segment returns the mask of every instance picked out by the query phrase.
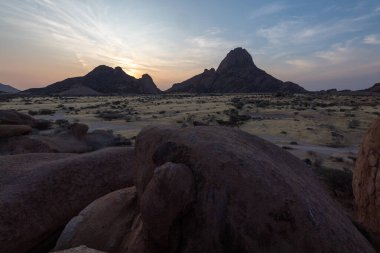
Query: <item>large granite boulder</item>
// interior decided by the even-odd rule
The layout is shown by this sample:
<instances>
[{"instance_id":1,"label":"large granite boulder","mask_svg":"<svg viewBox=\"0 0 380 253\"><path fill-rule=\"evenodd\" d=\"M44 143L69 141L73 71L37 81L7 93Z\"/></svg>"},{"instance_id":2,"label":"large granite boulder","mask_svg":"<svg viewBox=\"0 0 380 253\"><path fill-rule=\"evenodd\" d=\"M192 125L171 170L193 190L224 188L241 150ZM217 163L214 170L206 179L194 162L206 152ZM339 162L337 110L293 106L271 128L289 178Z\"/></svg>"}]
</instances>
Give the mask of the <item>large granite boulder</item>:
<instances>
[{"instance_id":1,"label":"large granite boulder","mask_svg":"<svg viewBox=\"0 0 380 253\"><path fill-rule=\"evenodd\" d=\"M112 252L283 252L375 252L370 244L351 222L341 209L327 194L311 170L300 160L278 147L264 140L235 129L219 127L200 127L179 129L160 127L150 127L142 130L136 140L136 193L129 189L129 195L125 195L124 210L121 202L114 203L119 193L115 193L94 203L81 213L87 222L71 221L62 236L57 247L61 248L77 246L81 244ZM109 237L105 230L98 233L92 233L103 226L99 222L110 231ZM130 225L123 228L117 225L120 220L123 225L127 219ZM119 243L114 244L109 243L114 236ZM104 223L98 220L103 216L107 217ZM137 199L134 207L131 201L132 197ZM99 240L106 243L100 245L95 243ZM118 245L114 249L109 245Z\"/></svg>"},{"instance_id":2,"label":"large granite boulder","mask_svg":"<svg viewBox=\"0 0 380 253\"><path fill-rule=\"evenodd\" d=\"M380 118L378 118L372 125L365 136L356 162L353 177L353 186L356 220L362 225L371 232L380 235L380 161L379 163L380 155Z\"/></svg>"},{"instance_id":3,"label":"large granite boulder","mask_svg":"<svg viewBox=\"0 0 380 253\"><path fill-rule=\"evenodd\" d=\"M135 187L131 187L112 192L100 198L93 202L83 210L67 224L60 237L56 245L55 250L60 250L75 247L83 244L96 249L105 251L109 253L118 252L122 252L123 242L127 234L134 229L133 224L139 214L136 191Z\"/></svg>"},{"instance_id":4,"label":"large granite boulder","mask_svg":"<svg viewBox=\"0 0 380 253\"><path fill-rule=\"evenodd\" d=\"M83 208L96 199L110 192L133 185L134 151L129 148L108 148L91 153L74 156L38 164L34 167L29 167L18 177L12 177L0 191L0 248L2 252L13 253L20 253L27 252L41 244L51 236L61 230L71 218L77 215ZM17 160L19 156L15 155L12 159ZM18 170L22 170L21 166Z\"/></svg>"}]
</instances>

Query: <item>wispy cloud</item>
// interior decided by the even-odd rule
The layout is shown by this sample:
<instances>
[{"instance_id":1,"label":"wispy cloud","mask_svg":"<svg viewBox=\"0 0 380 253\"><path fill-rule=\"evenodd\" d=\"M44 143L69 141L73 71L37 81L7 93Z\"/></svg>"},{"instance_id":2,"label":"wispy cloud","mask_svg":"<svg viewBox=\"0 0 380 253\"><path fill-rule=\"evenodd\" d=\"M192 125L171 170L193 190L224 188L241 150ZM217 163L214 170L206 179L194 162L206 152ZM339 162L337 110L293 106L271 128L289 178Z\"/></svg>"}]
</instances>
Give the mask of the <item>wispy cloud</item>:
<instances>
[{"instance_id":1,"label":"wispy cloud","mask_svg":"<svg viewBox=\"0 0 380 253\"><path fill-rule=\"evenodd\" d=\"M339 43L335 44L328 50L315 53L316 58L317 57L325 60L332 64L336 64L343 63L347 61L352 58L352 53L353 49L351 46L351 42L346 42L344 43Z\"/></svg>"},{"instance_id":2,"label":"wispy cloud","mask_svg":"<svg viewBox=\"0 0 380 253\"><path fill-rule=\"evenodd\" d=\"M120 37L115 34L105 20L109 18L107 14L107 9L96 1L93 1L91 7L79 1L67 1L61 2L45 0L37 0L33 1L25 2L21 5L16 5L12 2L2 1L0 5L2 12L8 11L7 15L3 15L3 20L19 28L25 30L25 39L32 35L27 32L33 30L33 36L40 36L40 43L51 44L57 44L65 50L73 53L83 67L87 68L95 62L107 62L113 65L119 65L128 69L141 67L135 60L128 45Z\"/></svg>"},{"instance_id":3,"label":"wispy cloud","mask_svg":"<svg viewBox=\"0 0 380 253\"><path fill-rule=\"evenodd\" d=\"M248 42L245 40L241 40L224 37L222 32L214 33L210 33L207 29L204 33L192 36L185 37L184 44L186 45L184 51L183 49L182 57L185 57L188 61L188 66L194 68L198 69L200 64L206 68L213 67L217 67L216 64L220 62L222 56L226 54L230 50L236 47L243 46L247 46Z\"/></svg>"},{"instance_id":4,"label":"wispy cloud","mask_svg":"<svg viewBox=\"0 0 380 253\"><path fill-rule=\"evenodd\" d=\"M372 34L367 36L363 39L363 43L370 45L380 45L380 35Z\"/></svg>"},{"instance_id":5,"label":"wispy cloud","mask_svg":"<svg viewBox=\"0 0 380 253\"><path fill-rule=\"evenodd\" d=\"M261 37L265 38L268 42L274 45L287 44L317 43L315 41L321 41L326 39L344 34L361 31L364 25L368 24L369 20L374 19L380 16L380 7L365 14L333 20L334 21L329 20L324 22L315 22L304 17L296 18L291 18L287 20L283 20L272 26L262 27L257 30L256 34ZM373 39L372 42L376 43Z\"/></svg>"},{"instance_id":6,"label":"wispy cloud","mask_svg":"<svg viewBox=\"0 0 380 253\"><path fill-rule=\"evenodd\" d=\"M302 71L306 71L311 70L317 67L318 65L311 61L306 59L290 59L286 61L286 63L291 65L297 68L297 70Z\"/></svg>"},{"instance_id":7,"label":"wispy cloud","mask_svg":"<svg viewBox=\"0 0 380 253\"><path fill-rule=\"evenodd\" d=\"M287 5L285 5L281 3L273 3L261 7L252 11L250 15L249 16L250 19L266 16L278 13L287 9Z\"/></svg>"}]
</instances>

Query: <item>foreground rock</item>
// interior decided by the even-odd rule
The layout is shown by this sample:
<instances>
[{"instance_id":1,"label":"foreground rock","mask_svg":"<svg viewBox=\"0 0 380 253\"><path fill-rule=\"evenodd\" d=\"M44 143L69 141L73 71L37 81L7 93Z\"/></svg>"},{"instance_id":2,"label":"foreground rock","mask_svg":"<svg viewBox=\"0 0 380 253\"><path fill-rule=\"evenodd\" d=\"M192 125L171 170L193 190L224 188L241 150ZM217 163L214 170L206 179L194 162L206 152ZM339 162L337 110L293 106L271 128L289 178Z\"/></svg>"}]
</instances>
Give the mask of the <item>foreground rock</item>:
<instances>
[{"instance_id":1,"label":"foreground rock","mask_svg":"<svg viewBox=\"0 0 380 253\"><path fill-rule=\"evenodd\" d=\"M0 124L17 125L27 125L32 126L35 124L36 120L32 117L26 114L20 113L16 111L12 110L0 110Z\"/></svg>"},{"instance_id":2,"label":"foreground rock","mask_svg":"<svg viewBox=\"0 0 380 253\"><path fill-rule=\"evenodd\" d=\"M67 224L58 241L55 250L65 249L84 244L97 249L105 251L110 253L115 252L122 252L120 248L125 237L128 232L133 229L133 223L139 213L138 208L136 191L135 186L110 193L98 199L81 211L79 215L74 218Z\"/></svg>"},{"instance_id":3,"label":"foreground rock","mask_svg":"<svg viewBox=\"0 0 380 253\"><path fill-rule=\"evenodd\" d=\"M34 167L30 166L23 172L19 172L18 177L9 176L7 183L0 191L0 248L2 252L13 253L20 253L27 252L31 249L37 247L58 231L62 229L69 220L76 215L86 206L94 200L108 193L124 187L131 186L134 173L134 166L133 149L125 148L108 148L91 153L65 158L39 164ZM12 159L17 160L19 156L15 155Z\"/></svg>"},{"instance_id":4,"label":"foreground rock","mask_svg":"<svg viewBox=\"0 0 380 253\"><path fill-rule=\"evenodd\" d=\"M105 252L96 250L88 248L85 246L78 246L80 247L72 248L67 250L57 251L53 253L107 253Z\"/></svg>"},{"instance_id":5,"label":"foreground rock","mask_svg":"<svg viewBox=\"0 0 380 253\"><path fill-rule=\"evenodd\" d=\"M356 220L371 232L376 234L380 239L380 161L379 163L380 156L380 117L372 125L364 138L362 146L357 159L353 176L353 189L355 200L354 200L356 211Z\"/></svg>"},{"instance_id":6,"label":"foreground rock","mask_svg":"<svg viewBox=\"0 0 380 253\"><path fill-rule=\"evenodd\" d=\"M0 139L0 154L7 155L14 154L37 153L84 153L94 151L105 147L127 145L124 139L113 135L113 133L103 130L96 130L90 133L86 133L88 129L87 125L81 124L74 124L74 126L58 134L54 134L46 136L38 135L17 136L9 137L11 138ZM0 129L1 131L1 124Z\"/></svg>"},{"instance_id":7,"label":"foreground rock","mask_svg":"<svg viewBox=\"0 0 380 253\"><path fill-rule=\"evenodd\" d=\"M13 184L22 177L30 173L35 173L33 172L28 172L34 170L44 163L47 163L65 158L74 157L78 154L60 153L31 153L33 154L10 155L6 155L0 156L0 191L8 185Z\"/></svg>"},{"instance_id":8,"label":"foreground rock","mask_svg":"<svg viewBox=\"0 0 380 253\"><path fill-rule=\"evenodd\" d=\"M93 248L111 252L318 252L374 252L367 240L362 236L341 209L331 200L310 170L304 163L280 148L259 138L235 129L216 127L202 127L178 129L158 127L151 127L143 130L138 136L136 142L136 191L132 188L110 194L94 202L68 224L59 241L57 248L69 248L83 244ZM124 194L124 203L119 200ZM105 217L104 223L99 217Z\"/></svg>"}]
</instances>

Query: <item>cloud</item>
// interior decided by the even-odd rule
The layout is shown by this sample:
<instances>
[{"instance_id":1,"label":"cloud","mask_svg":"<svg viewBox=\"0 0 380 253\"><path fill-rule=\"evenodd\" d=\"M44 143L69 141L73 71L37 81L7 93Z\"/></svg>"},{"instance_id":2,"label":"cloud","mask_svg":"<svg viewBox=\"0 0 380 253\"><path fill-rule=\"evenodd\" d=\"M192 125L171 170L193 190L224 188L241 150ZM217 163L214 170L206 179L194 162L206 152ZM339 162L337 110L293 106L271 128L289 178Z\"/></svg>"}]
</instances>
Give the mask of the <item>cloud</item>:
<instances>
[{"instance_id":1,"label":"cloud","mask_svg":"<svg viewBox=\"0 0 380 253\"><path fill-rule=\"evenodd\" d=\"M281 22L274 26L269 27L265 28L261 28L257 31L257 35L263 37L268 40L269 43L277 45L289 41L290 35L289 37L289 32L291 28L295 27L300 23L296 21L284 21L286 22Z\"/></svg>"},{"instance_id":2,"label":"cloud","mask_svg":"<svg viewBox=\"0 0 380 253\"><path fill-rule=\"evenodd\" d=\"M371 23L371 19L377 18L380 14L380 6L375 9L363 15L348 17L335 20L330 20L323 22L315 21L307 17L299 17L283 20L274 25L260 28L256 30L256 35L265 38L270 44L278 46L281 45L296 45L306 43L316 43L316 41L321 41L344 34L362 31L364 27ZM370 37L366 42L377 44L378 37Z\"/></svg>"},{"instance_id":3,"label":"cloud","mask_svg":"<svg viewBox=\"0 0 380 253\"><path fill-rule=\"evenodd\" d=\"M347 42L345 43L340 43L334 44L330 50L322 51L315 53L316 58L317 57L325 60L332 64L336 64L343 63L351 59L352 59L352 55L353 49L350 44L351 44L351 42Z\"/></svg>"},{"instance_id":4,"label":"cloud","mask_svg":"<svg viewBox=\"0 0 380 253\"><path fill-rule=\"evenodd\" d=\"M104 62L105 60L112 65L119 65L129 68L131 63L135 67L139 67L131 53L127 44L122 41L124 40L115 34L109 24L104 21L108 18L105 7L94 1L90 7L83 2L73 1L66 1L60 2L45 0L36 0L22 3L24 4L19 5L5 2L1 3L3 11L8 11L3 20L24 31L25 41L30 36L34 36L39 37L39 42L45 44L58 47L74 54L82 66L86 68L96 62ZM29 31L34 31L30 35Z\"/></svg>"},{"instance_id":5,"label":"cloud","mask_svg":"<svg viewBox=\"0 0 380 253\"><path fill-rule=\"evenodd\" d=\"M251 12L249 18L252 19L264 16L266 16L278 13L288 8L286 5L279 3L271 3L273 4L266 5L259 8Z\"/></svg>"},{"instance_id":6,"label":"cloud","mask_svg":"<svg viewBox=\"0 0 380 253\"><path fill-rule=\"evenodd\" d=\"M367 36L363 39L363 43L370 45L380 45L380 35L378 35L372 34Z\"/></svg>"},{"instance_id":7,"label":"cloud","mask_svg":"<svg viewBox=\"0 0 380 253\"><path fill-rule=\"evenodd\" d=\"M286 63L291 65L297 68L298 70L303 71L311 70L317 67L317 65L313 62L309 60L301 59L289 59L291 60L287 60Z\"/></svg>"}]
</instances>

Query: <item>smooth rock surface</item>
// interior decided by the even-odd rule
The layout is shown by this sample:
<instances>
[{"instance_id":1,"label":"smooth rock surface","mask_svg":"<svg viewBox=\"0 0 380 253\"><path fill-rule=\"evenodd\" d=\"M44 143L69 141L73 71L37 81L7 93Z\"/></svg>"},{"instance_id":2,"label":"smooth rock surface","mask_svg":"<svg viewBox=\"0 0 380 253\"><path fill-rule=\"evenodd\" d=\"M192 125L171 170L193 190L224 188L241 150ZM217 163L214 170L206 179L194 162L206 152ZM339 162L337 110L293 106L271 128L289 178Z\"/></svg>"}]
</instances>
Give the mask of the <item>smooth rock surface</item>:
<instances>
[{"instance_id":1,"label":"smooth rock surface","mask_svg":"<svg viewBox=\"0 0 380 253\"><path fill-rule=\"evenodd\" d=\"M95 250L87 247L85 246L80 246L78 247L77 247L65 250L60 251L56 251L53 253L107 253L107 252Z\"/></svg>"},{"instance_id":2,"label":"smooth rock surface","mask_svg":"<svg viewBox=\"0 0 380 253\"><path fill-rule=\"evenodd\" d=\"M91 153L69 157L41 164L34 168L29 168L21 177L12 179L10 183L0 190L0 250L9 253L21 253L26 252L39 244L64 227L70 219L78 214L83 208L96 199L110 192L133 185L134 151L130 148L108 148Z\"/></svg>"},{"instance_id":3,"label":"smooth rock surface","mask_svg":"<svg viewBox=\"0 0 380 253\"><path fill-rule=\"evenodd\" d=\"M136 140L136 158L137 168L136 185L139 197L143 199L145 194L150 191L150 186L155 177L154 169L168 162L185 165L191 170L194 181L194 199L184 212L173 212L175 217L169 216L173 224L181 224L161 231L148 229L155 221L142 218L143 225L146 236L145 246L158 252L351 252L375 252L369 243L344 214L340 207L330 198L310 169L300 160L278 147L262 139L235 129L219 127L200 127L177 129L161 127L149 127L142 130ZM160 202L152 205L158 213L171 210L176 210L178 203L164 201L167 197L163 194L154 198ZM169 238L169 244L162 243L162 236L177 234L177 238Z\"/></svg>"},{"instance_id":4,"label":"smooth rock surface","mask_svg":"<svg viewBox=\"0 0 380 253\"><path fill-rule=\"evenodd\" d=\"M380 161L379 163L380 155L380 117L371 126L364 138L355 166L353 177L353 189L354 195L355 213L357 221L370 231L380 235Z\"/></svg>"},{"instance_id":5,"label":"smooth rock surface","mask_svg":"<svg viewBox=\"0 0 380 253\"><path fill-rule=\"evenodd\" d=\"M84 209L66 225L56 245L55 250L60 250L75 247L84 244L90 247L105 251L111 253L116 252L120 252L124 238L132 226L138 214L138 208L136 191L135 187L131 187L112 192L94 201Z\"/></svg>"}]
</instances>

